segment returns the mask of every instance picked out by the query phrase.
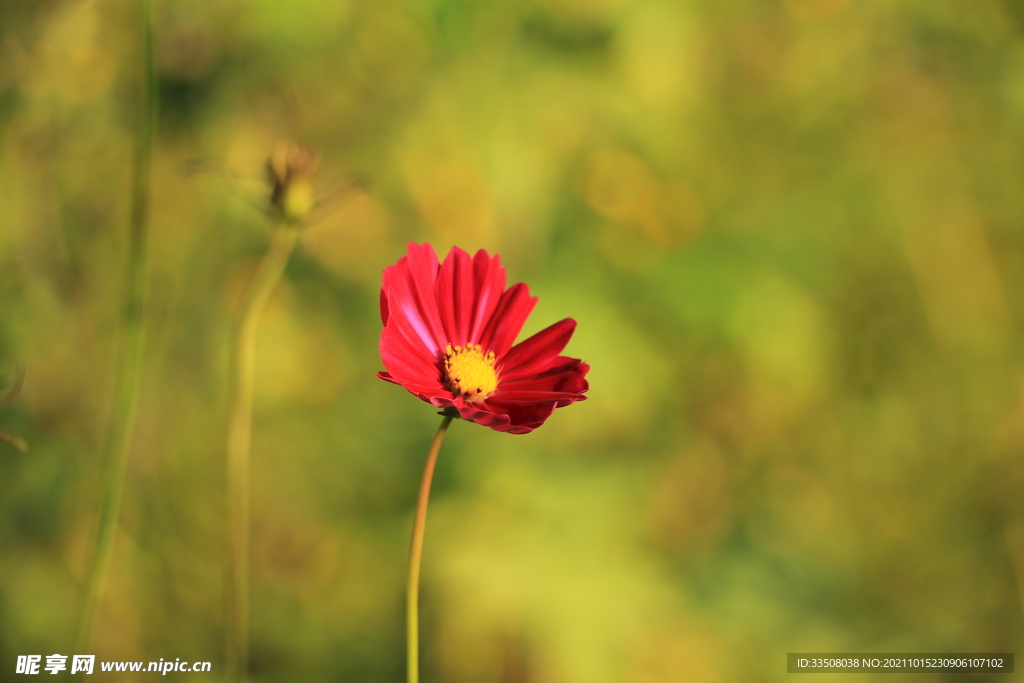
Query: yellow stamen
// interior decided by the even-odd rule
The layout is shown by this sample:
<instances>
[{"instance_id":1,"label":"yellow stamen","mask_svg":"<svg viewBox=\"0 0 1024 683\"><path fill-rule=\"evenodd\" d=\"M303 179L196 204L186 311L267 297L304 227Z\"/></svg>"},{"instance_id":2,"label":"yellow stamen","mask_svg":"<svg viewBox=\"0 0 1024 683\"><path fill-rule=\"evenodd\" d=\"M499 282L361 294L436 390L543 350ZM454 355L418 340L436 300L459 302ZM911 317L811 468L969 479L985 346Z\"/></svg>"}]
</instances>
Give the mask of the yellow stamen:
<instances>
[{"instance_id":1,"label":"yellow stamen","mask_svg":"<svg viewBox=\"0 0 1024 683\"><path fill-rule=\"evenodd\" d=\"M492 351L485 354L479 344L469 344L465 346L446 346L445 371L448 388L470 401L479 401L484 399L496 390L498 383L498 373L495 367L496 356Z\"/></svg>"}]
</instances>

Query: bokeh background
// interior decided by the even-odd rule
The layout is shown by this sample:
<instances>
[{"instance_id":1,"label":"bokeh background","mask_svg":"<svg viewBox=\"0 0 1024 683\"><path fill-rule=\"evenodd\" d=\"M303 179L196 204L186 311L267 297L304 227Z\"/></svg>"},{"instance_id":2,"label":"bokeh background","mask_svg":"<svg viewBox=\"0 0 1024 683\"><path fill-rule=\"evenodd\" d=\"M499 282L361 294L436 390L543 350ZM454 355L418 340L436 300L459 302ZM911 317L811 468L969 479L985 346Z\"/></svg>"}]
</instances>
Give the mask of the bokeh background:
<instances>
[{"instance_id":1,"label":"bokeh background","mask_svg":"<svg viewBox=\"0 0 1024 683\"><path fill-rule=\"evenodd\" d=\"M259 331L252 479L252 681L402 681L404 665L404 579L412 511L425 451L439 418L407 392L378 380L379 275L413 240L500 253L513 282L526 281L540 300L525 334L570 315L580 323L568 352L592 364L590 400L559 411L533 435L511 436L456 422L442 450L427 531L423 581L424 680L454 683L653 683L784 680L787 651L1014 652L1024 641L1024 13L1014 0L721 0L493 0L216 0L161 0L156 4L160 110L152 179L150 292L140 400L119 531L90 651L105 660L207 659L222 672L228 338L240 293L269 242L264 161L280 140L297 140L322 152L317 209ZM32 446L26 455L0 442L0 680L12 679L17 654L69 652L96 506L115 375L132 156L141 85L139 7L129 0L3 0L0 4L0 379L27 367L25 389L0 420ZM971 680L970 676L885 676L886 681Z\"/></svg>"}]
</instances>

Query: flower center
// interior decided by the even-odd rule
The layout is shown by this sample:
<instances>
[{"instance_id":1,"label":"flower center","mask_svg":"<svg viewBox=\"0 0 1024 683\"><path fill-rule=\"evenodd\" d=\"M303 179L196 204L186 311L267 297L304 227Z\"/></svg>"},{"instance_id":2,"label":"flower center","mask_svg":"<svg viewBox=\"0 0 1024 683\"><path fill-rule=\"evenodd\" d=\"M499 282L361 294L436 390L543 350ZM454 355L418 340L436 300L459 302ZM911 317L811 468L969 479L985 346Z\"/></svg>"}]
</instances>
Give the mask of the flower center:
<instances>
[{"instance_id":1,"label":"flower center","mask_svg":"<svg viewBox=\"0 0 1024 683\"><path fill-rule=\"evenodd\" d=\"M497 389L498 382L498 374L495 368L496 355L492 352L484 354L479 344L468 344L464 346L447 346L444 364L448 387L455 393L461 395L471 401L483 400Z\"/></svg>"}]
</instances>

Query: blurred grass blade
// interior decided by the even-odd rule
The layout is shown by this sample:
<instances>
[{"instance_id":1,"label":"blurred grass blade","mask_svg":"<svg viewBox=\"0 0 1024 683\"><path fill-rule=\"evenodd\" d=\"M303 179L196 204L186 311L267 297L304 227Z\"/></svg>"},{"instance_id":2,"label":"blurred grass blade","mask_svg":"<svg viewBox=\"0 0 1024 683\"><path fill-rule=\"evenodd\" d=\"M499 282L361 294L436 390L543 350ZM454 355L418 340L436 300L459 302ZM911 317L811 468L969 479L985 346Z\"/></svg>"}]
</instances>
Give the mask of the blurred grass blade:
<instances>
[{"instance_id":1,"label":"blurred grass blade","mask_svg":"<svg viewBox=\"0 0 1024 683\"><path fill-rule=\"evenodd\" d=\"M144 68L144 81L141 114L138 124L131 192L131 209L129 225L129 252L126 267L121 316L121 332L114 404L106 445L104 483L87 577L81 601L73 651L80 653L87 650L93 619L108 569L121 502L123 485L135 418L143 337L143 314L145 306L147 271L147 245L150 169L154 130L156 125L158 90L154 46L154 9L152 0L140 2Z\"/></svg>"},{"instance_id":2,"label":"blurred grass blade","mask_svg":"<svg viewBox=\"0 0 1024 683\"><path fill-rule=\"evenodd\" d=\"M0 397L0 409L7 407L20 393L23 386L25 374L25 370L24 366L19 366L18 373L13 387L2 397ZM28 451L28 444L21 438L5 429L0 428L0 441L5 441L19 450L24 453Z\"/></svg>"},{"instance_id":3,"label":"blurred grass blade","mask_svg":"<svg viewBox=\"0 0 1024 683\"><path fill-rule=\"evenodd\" d=\"M28 444L21 438L5 429L0 428L0 441L5 441L19 450L24 453L28 451Z\"/></svg>"},{"instance_id":4,"label":"blurred grass blade","mask_svg":"<svg viewBox=\"0 0 1024 683\"><path fill-rule=\"evenodd\" d=\"M18 373L13 387L2 397L0 397L0 409L5 408L12 403L15 398L19 395L23 387L25 375L25 370L24 366L19 366Z\"/></svg>"}]
</instances>

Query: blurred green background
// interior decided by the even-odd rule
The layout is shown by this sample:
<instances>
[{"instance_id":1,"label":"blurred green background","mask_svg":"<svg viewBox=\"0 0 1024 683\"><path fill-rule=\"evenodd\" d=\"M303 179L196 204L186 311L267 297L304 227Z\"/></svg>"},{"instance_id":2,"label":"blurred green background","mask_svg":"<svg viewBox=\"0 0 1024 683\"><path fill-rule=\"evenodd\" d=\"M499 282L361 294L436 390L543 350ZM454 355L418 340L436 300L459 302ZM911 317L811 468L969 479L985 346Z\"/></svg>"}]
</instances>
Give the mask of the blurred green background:
<instances>
[{"instance_id":1,"label":"blurred green background","mask_svg":"<svg viewBox=\"0 0 1024 683\"><path fill-rule=\"evenodd\" d=\"M113 561L89 650L103 660L209 659L222 672L228 335L239 295L269 241L263 162L280 140L299 140L324 154L317 185L323 200L264 319L259 338L252 474L252 680L398 682L404 674L404 580L412 511L425 451L439 419L428 405L378 379L379 271L402 256L408 239L501 253L511 282L526 281L540 300L524 334L571 315L580 324L567 352L592 364L590 400L558 411L540 431L515 437L457 421L442 450L427 530L423 576L424 680L454 683L644 683L784 680L787 651L1023 652L1024 587L1024 10L1013 0L586 1L352 0L162 0L156 3L160 114L152 181L150 296L138 418ZM0 442L0 680L12 680L16 655L69 652L99 488L114 383L133 141L141 83L138 5L127 0L0 2L0 379L27 367L25 389L0 420L32 446L25 455ZM885 681L973 680L969 676L895 675Z\"/></svg>"}]
</instances>

